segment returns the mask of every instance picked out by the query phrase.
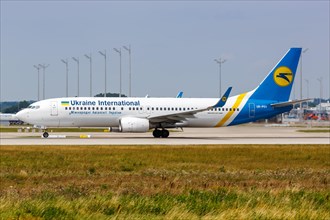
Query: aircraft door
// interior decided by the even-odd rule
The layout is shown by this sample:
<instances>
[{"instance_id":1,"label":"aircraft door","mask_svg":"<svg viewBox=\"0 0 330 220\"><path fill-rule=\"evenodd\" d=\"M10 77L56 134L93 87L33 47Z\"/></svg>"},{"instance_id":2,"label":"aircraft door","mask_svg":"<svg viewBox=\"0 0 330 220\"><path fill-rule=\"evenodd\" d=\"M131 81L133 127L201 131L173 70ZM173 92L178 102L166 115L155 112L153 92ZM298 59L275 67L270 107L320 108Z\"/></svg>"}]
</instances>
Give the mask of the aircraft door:
<instances>
[{"instance_id":1,"label":"aircraft door","mask_svg":"<svg viewBox=\"0 0 330 220\"><path fill-rule=\"evenodd\" d=\"M143 114L145 110L145 108L143 107L138 107L139 109L139 114Z\"/></svg>"},{"instance_id":2,"label":"aircraft door","mask_svg":"<svg viewBox=\"0 0 330 220\"><path fill-rule=\"evenodd\" d=\"M149 116L151 113L151 107L150 106L146 106L145 109L146 114Z\"/></svg>"},{"instance_id":3,"label":"aircraft door","mask_svg":"<svg viewBox=\"0 0 330 220\"><path fill-rule=\"evenodd\" d=\"M57 101L52 101L51 104L51 116L58 116L58 105Z\"/></svg>"},{"instance_id":4,"label":"aircraft door","mask_svg":"<svg viewBox=\"0 0 330 220\"><path fill-rule=\"evenodd\" d=\"M254 118L255 116L255 104L253 103L249 103L249 116L250 118Z\"/></svg>"}]
</instances>

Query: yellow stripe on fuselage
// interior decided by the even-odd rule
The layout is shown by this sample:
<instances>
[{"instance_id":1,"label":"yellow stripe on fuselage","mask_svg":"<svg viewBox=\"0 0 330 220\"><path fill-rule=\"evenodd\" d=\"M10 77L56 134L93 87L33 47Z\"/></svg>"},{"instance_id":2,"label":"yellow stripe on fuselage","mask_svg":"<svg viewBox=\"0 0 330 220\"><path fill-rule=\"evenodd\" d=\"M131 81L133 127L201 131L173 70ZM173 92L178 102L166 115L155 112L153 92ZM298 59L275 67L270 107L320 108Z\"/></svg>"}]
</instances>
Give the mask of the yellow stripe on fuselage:
<instances>
[{"instance_id":1,"label":"yellow stripe on fuselage","mask_svg":"<svg viewBox=\"0 0 330 220\"><path fill-rule=\"evenodd\" d=\"M235 109L239 106L246 95L248 93L242 93L244 94L240 94L237 99L233 106L232 107L232 111L229 111L220 122L219 121L215 127L219 127L226 123L229 118L234 114L233 108L235 108Z\"/></svg>"}]
</instances>

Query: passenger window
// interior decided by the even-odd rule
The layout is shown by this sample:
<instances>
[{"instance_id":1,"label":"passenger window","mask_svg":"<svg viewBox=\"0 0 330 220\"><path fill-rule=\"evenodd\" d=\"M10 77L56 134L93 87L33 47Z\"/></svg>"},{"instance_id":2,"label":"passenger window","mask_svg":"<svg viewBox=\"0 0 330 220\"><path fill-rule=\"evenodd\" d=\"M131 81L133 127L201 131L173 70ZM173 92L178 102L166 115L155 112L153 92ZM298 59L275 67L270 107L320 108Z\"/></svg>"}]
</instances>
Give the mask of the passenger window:
<instances>
[{"instance_id":1,"label":"passenger window","mask_svg":"<svg viewBox=\"0 0 330 220\"><path fill-rule=\"evenodd\" d=\"M158 107L156 107L156 110L158 110Z\"/></svg>"},{"instance_id":2,"label":"passenger window","mask_svg":"<svg viewBox=\"0 0 330 220\"><path fill-rule=\"evenodd\" d=\"M226 108L226 111L228 111L228 108Z\"/></svg>"},{"instance_id":3,"label":"passenger window","mask_svg":"<svg viewBox=\"0 0 330 220\"><path fill-rule=\"evenodd\" d=\"M100 107L100 110L103 110L103 107Z\"/></svg>"},{"instance_id":4,"label":"passenger window","mask_svg":"<svg viewBox=\"0 0 330 220\"><path fill-rule=\"evenodd\" d=\"M99 110L99 107L96 107L96 110Z\"/></svg>"},{"instance_id":5,"label":"passenger window","mask_svg":"<svg viewBox=\"0 0 330 220\"><path fill-rule=\"evenodd\" d=\"M154 107L152 107L152 112L154 109Z\"/></svg>"},{"instance_id":6,"label":"passenger window","mask_svg":"<svg viewBox=\"0 0 330 220\"><path fill-rule=\"evenodd\" d=\"M150 110L149 106L147 109L148 110Z\"/></svg>"},{"instance_id":7,"label":"passenger window","mask_svg":"<svg viewBox=\"0 0 330 220\"><path fill-rule=\"evenodd\" d=\"M183 111L185 111L185 108L183 108Z\"/></svg>"},{"instance_id":8,"label":"passenger window","mask_svg":"<svg viewBox=\"0 0 330 220\"><path fill-rule=\"evenodd\" d=\"M121 106L121 110L124 110L123 106L122 108Z\"/></svg>"},{"instance_id":9,"label":"passenger window","mask_svg":"<svg viewBox=\"0 0 330 220\"><path fill-rule=\"evenodd\" d=\"M160 110L162 110L162 107L160 107Z\"/></svg>"},{"instance_id":10,"label":"passenger window","mask_svg":"<svg viewBox=\"0 0 330 220\"><path fill-rule=\"evenodd\" d=\"M229 111L232 111L232 108L230 108Z\"/></svg>"},{"instance_id":11,"label":"passenger window","mask_svg":"<svg viewBox=\"0 0 330 220\"><path fill-rule=\"evenodd\" d=\"M131 110L131 107L129 107L129 110Z\"/></svg>"},{"instance_id":12,"label":"passenger window","mask_svg":"<svg viewBox=\"0 0 330 220\"><path fill-rule=\"evenodd\" d=\"M113 107L113 110L115 110L115 107Z\"/></svg>"},{"instance_id":13,"label":"passenger window","mask_svg":"<svg viewBox=\"0 0 330 220\"><path fill-rule=\"evenodd\" d=\"M237 108L237 111L239 111L239 108Z\"/></svg>"},{"instance_id":14,"label":"passenger window","mask_svg":"<svg viewBox=\"0 0 330 220\"><path fill-rule=\"evenodd\" d=\"M88 110L90 110L90 107L88 107Z\"/></svg>"},{"instance_id":15,"label":"passenger window","mask_svg":"<svg viewBox=\"0 0 330 220\"><path fill-rule=\"evenodd\" d=\"M65 107L65 111L66 110L69 108Z\"/></svg>"},{"instance_id":16,"label":"passenger window","mask_svg":"<svg viewBox=\"0 0 330 220\"><path fill-rule=\"evenodd\" d=\"M179 110L177 109L179 108L175 108L175 111Z\"/></svg>"},{"instance_id":17,"label":"passenger window","mask_svg":"<svg viewBox=\"0 0 330 220\"><path fill-rule=\"evenodd\" d=\"M174 108L172 108L172 111L174 111Z\"/></svg>"}]
</instances>

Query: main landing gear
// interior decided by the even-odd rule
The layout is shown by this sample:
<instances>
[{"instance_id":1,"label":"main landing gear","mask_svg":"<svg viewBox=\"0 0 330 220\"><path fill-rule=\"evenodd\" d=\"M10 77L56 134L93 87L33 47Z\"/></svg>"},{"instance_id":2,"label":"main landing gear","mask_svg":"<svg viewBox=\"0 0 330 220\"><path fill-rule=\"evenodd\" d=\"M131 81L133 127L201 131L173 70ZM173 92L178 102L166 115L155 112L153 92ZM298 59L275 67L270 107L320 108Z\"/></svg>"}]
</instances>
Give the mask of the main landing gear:
<instances>
[{"instance_id":1,"label":"main landing gear","mask_svg":"<svg viewBox=\"0 0 330 220\"><path fill-rule=\"evenodd\" d=\"M156 138L161 138L159 137L166 138L169 136L169 131L165 129L160 130L156 129L153 131L153 136Z\"/></svg>"}]
</instances>

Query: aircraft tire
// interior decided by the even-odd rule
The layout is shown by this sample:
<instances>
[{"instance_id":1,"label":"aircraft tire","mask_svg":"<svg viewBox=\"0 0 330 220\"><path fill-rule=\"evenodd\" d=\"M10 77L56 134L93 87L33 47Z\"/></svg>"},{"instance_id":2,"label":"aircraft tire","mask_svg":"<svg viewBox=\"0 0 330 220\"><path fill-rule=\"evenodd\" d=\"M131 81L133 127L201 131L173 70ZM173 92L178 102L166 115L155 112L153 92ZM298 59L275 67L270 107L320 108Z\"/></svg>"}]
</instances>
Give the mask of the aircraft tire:
<instances>
[{"instance_id":1,"label":"aircraft tire","mask_svg":"<svg viewBox=\"0 0 330 220\"><path fill-rule=\"evenodd\" d=\"M48 132L44 132L43 135L44 138L48 138L49 137L49 133Z\"/></svg>"},{"instance_id":2,"label":"aircraft tire","mask_svg":"<svg viewBox=\"0 0 330 220\"><path fill-rule=\"evenodd\" d=\"M161 131L163 132L161 134L162 138L167 138L169 135L169 131L165 129Z\"/></svg>"},{"instance_id":3,"label":"aircraft tire","mask_svg":"<svg viewBox=\"0 0 330 220\"><path fill-rule=\"evenodd\" d=\"M153 132L154 139L155 138L160 138L162 135L162 131L157 129L156 128Z\"/></svg>"}]
</instances>

